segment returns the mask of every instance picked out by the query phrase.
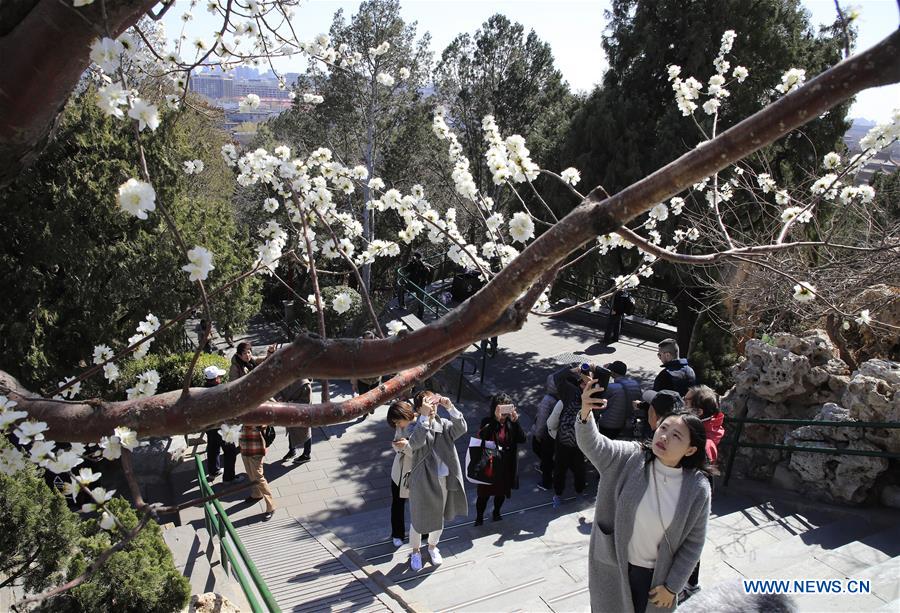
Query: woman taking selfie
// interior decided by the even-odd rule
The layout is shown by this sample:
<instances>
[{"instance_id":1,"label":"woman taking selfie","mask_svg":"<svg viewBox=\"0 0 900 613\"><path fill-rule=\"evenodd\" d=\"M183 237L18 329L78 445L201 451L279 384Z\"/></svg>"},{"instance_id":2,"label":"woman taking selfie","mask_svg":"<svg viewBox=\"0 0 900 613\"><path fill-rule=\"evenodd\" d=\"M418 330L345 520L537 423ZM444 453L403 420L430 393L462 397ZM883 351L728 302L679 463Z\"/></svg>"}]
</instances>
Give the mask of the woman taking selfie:
<instances>
[{"instance_id":1,"label":"woman taking selfie","mask_svg":"<svg viewBox=\"0 0 900 613\"><path fill-rule=\"evenodd\" d=\"M500 393L493 396L490 403L491 414L482 421L478 436L482 440L492 442L500 452L500 465L493 470L495 477L491 485L478 485L477 490L475 527L483 524L483 517L489 498L494 496L493 513L492 517L494 521L502 520L500 510L505 500L511 496L511 489L518 489L517 463L518 444L525 442L525 434L518 420L518 414L510 396L504 393Z\"/></svg>"},{"instance_id":2,"label":"woman taking selfie","mask_svg":"<svg viewBox=\"0 0 900 613\"><path fill-rule=\"evenodd\" d=\"M420 392L415 396L414 405L418 418L408 440L408 445L412 451L412 467L409 476L411 526L409 532L409 541L413 551L410 560L411 570L420 571L423 565L420 551L422 534L428 534L429 555L433 565L442 564L442 558L437 547L445 520L449 520L458 515L467 515L467 502L458 455L453 442L467 432L467 425L464 417L447 398L430 392ZM444 419L437 416L438 407L444 407L451 419Z\"/></svg>"},{"instance_id":3,"label":"woman taking selfie","mask_svg":"<svg viewBox=\"0 0 900 613\"><path fill-rule=\"evenodd\" d=\"M405 536L405 510L406 502L409 497L409 488L404 477L412 467L412 452L408 444L408 427L417 419L411 403L400 400L391 404L387 414L387 424L395 430L391 448L395 453L391 470L391 480L392 502L391 509L392 541L395 547L402 546Z\"/></svg>"},{"instance_id":4,"label":"woman taking selfie","mask_svg":"<svg viewBox=\"0 0 900 613\"><path fill-rule=\"evenodd\" d=\"M592 612L659 612L673 609L702 552L710 506L709 466L705 453L705 428L697 417L681 412L672 413L660 421L650 444L610 440L599 432L591 413L606 406L592 380L582 392L582 407L574 423L579 447L601 474L595 509L595 523L592 528L589 559L589 585Z\"/></svg>"}]
</instances>

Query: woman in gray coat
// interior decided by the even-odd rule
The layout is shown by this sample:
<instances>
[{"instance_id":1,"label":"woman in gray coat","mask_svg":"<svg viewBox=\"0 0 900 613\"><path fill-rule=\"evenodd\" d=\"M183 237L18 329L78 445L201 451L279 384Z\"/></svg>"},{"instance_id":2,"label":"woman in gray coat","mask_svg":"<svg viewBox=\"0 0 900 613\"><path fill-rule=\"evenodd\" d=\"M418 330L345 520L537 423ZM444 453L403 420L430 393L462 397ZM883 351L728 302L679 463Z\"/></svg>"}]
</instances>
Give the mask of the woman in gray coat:
<instances>
[{"instance_id":1,"label":"woman in gray coat","mask_svg":"<svg viewBox=\"0 0 900 613\"><path fill-rule=\"evenodd\" d=\"M407 443L413 453L411 470L409 476L409 494L411 523L409 533L409 541L413 551L410 560L411 568L415 571L422 569L422 559L420 551L422 534L428 534L429 555L433 565L438 565L443 561L437 546L445 520L469 513L460 464L454 441L466 433L467 425L464 417L447 398L428 392L421 392L415 396L414 406L419 416ZM438 406L444 407L451 419L437 418Z\"/></svg>"},{"instance_id":2,"label":"woman in gray coat","mask_svg":"<svg viewBox=\"0 0 900 613\"><path fill-rule=\"evenodd\" d=\"M601 475L597 497L589 551L589 585L592 612L656 613L672 609L700 557L704 543L710 507L709 465L705 453L705 428L694 415L674 412L660 422L649 446L630 441L613 441L601 434L590 412L605 407L605 400L594 398L602 391L592 380L583 391L575 427L577 444Z\"/></svg>"}]
</instances>

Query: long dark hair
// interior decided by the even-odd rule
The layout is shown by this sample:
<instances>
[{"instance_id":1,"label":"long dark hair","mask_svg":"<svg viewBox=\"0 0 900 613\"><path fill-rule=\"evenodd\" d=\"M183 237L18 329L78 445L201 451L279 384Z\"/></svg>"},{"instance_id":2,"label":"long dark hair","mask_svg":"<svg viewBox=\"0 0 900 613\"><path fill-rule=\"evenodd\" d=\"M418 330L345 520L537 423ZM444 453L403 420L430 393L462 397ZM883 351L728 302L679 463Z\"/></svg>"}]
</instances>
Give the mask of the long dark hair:
<instances>
[{"instance_id":1,"label":"long dark hair","mask_svg":"<svg viewBox=\"0 0 900 613\"><path fill-rule=\"evenodd\" d=\"M684 456L681 461L680 467L685 470L694 470L703 474L708 478L718 474L718 470L710 463L706 453L706 431L702 421L698 417L687 411L679 409L658 420L657 429L667 420L678 417L682 419L688 429L690 440L689 444L698 450L692 455ZM645 462L648 466L656 457L652 450L652 440L645 440L642 444L645 455Z\"/></svg>"},{"instance_id":2,"label":"long dark hair","mask_svg":"<svg viewBox=\"0 0 900 613\"><path fill-rule=\"evenodd\" d=\"M495 417L496 407L500 405L507 404L514 404L512 399L507 393L501 392L492 396L490 400L490 412L488 416Z\"/></svg>"}]
</instances>

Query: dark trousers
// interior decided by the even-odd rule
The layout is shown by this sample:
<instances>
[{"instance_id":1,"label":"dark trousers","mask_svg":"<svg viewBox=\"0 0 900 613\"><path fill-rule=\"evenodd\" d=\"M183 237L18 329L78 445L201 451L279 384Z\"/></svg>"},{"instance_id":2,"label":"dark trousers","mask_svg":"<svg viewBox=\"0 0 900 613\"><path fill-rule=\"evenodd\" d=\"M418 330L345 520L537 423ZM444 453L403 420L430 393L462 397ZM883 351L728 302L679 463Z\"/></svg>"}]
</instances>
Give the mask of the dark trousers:
<instances>
[{"instance_id":1,"label":"dark trousers","mask_svg":"<svg viewBox=\"0 0 900 613\"><path fill-rule=\"evenodd\" d=\"M635 566L629 563L628 566L628 575L633 605L635 613L644 613L648 603L654 569Z\"/></svg>"},{"instance_id":2,"label":"dark trousers","mask_svg":"<svg viewBox=\"0 0 900 613\"><path fill-rule=\"evenodd\" d=\"M542 486L548 489L552 488L553 484L554 458L555 440L547 434L542 439L533 437L533 450L540 460L540 468L542 475Z\"/></svg>"},{"instance_id":3,"label":"dark trousers","mask_svg":"<svg viewBox=\"0 0 900 613\"><path fill-rule=\"evenodd\" d=\"M480 496L476 498L476 508L477 518L482 519L487 506L488 500L490 496ZM499 518L501 514L500 511L505 500L505 496L494 496L493 515L494 519Z\"/></svg>"},{"instance_id":4,"label":"dark trousers","mask_svg":"<svg viewBox=\"0 0 900 613\"><path fill-rule=\"evenodd\" d=\"M694 569L687 582L686 589L689 591L696 591L699 587L699 582L700 562L698 561Z\"/></svg>"},{"instance_id":5,"label":"dark trousers","mask_svg":"<svg viewBox=\"0 0 900 613\"><path fill-rule=\"evenodd\" d=\"M407 499L400 497L400 486L391 480L391 489L392 495L391 514L392 538L404 539L406 535L405 530L405 508Z\"/></svg>"},{"instance_id":6,"label":"dark trousers","mask_svg":"<svg viewBox=\"0 0 900 613\"><path fill-rule=\"evenodd\" d=\"M619 339L622 323L622 315L608 315L607 324L604 337L604 343L610 343L617 342Z\"/></svg>"},{"instance_id":7,"label":"dark trousers","mask_svg":"<svg viewBox=\"0 0 900 613\"><path fill-rule=\"evenodd\" d=\"M207 449L207 473L211 477L219 471L219 455L221 450L224 456L222 464L224 471L223 478L226 482L233 480L235 476L235 469L236 459L239 453L238 446L224 442L218 429L206 431Z\"/></svg>"},{"instance_id":8,"label":"dark trousers","mask_svg":"<svg viewBox=\"0 0 900 613\"><path fill-rule=\"evenodd\" d=\"M585 488L585 459L581 450L576 447L570 447L557 442L555 449L555 464L553 474L553 485L556 496L561 496L565 487L566 475L567 471L571 470L573 474L573 481L575 492L580 494Z\"/></svg>"}]
</instances>

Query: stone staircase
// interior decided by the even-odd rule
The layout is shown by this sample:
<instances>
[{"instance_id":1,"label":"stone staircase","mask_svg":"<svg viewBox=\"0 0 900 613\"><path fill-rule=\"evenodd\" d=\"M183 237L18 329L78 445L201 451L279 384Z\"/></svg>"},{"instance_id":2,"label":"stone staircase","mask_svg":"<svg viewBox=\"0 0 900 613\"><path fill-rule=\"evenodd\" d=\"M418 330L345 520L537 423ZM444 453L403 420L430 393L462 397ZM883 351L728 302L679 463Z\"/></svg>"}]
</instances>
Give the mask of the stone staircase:
<instances>
[{"instance_id":1,"label":"stone staircase","mask_svg":"<svg viewBox=\"0 0 900 613\"><path fill-rule=\"evenodd\" d=\"M205 528L196 529L191 524L175 527L164 527L162 534L165 542L171 551L176 568L191 581L191 595L214 592L228 599L241 611L249 611L250 607L239 583L231 573L225 571L221 563L219 546L210 542L209 535Z\"/></svg>"},{"instance_id":2,"label":"stone staircase","mask_svg":"<svg viewBox=\"0 0 900 613\"><path fill-rule=\"evenodd\" d=\"M389 523L387 509L374 509L328 522L327 526L365 560L367 572L382 575L394 583L414 609L440 611L588 611L587 562L590 528L593 522L593 500L585 497L569 498L559 510L552 509L545 492L519 490L504 508L504 520L475 528L470 519L457 520L445 529L440 547L445 563L434 568L425 556L425 569L415 574L408 567L409 546L396 550L385 537ZM869 579L870 594L802 594L793 596L801 611L900 611L900 525L887 514L817 504L787 495L778 495L760 484L738 484L714 494L706 547L701 560L701 586L708 588L721 582L733 581L735 589L743 589L737 579Z\"/></svg>"}]
</instances>

